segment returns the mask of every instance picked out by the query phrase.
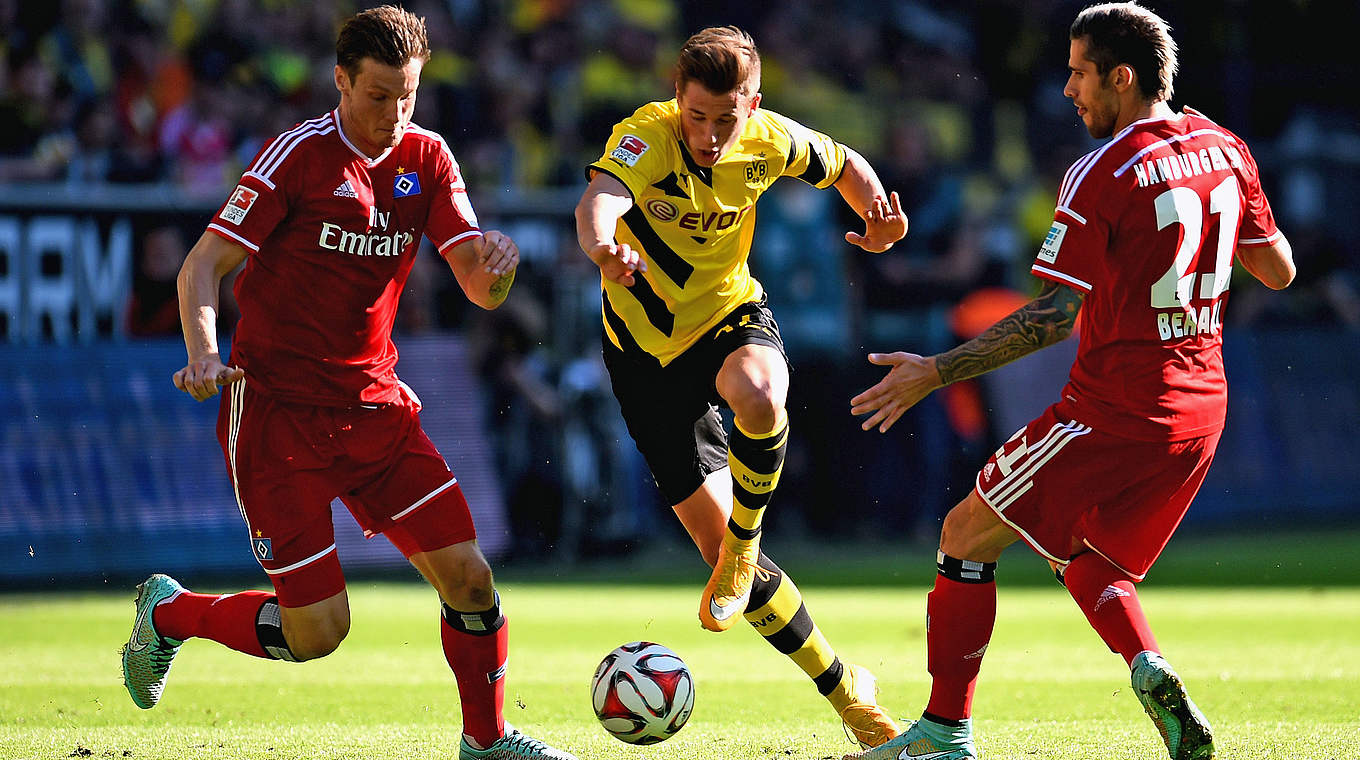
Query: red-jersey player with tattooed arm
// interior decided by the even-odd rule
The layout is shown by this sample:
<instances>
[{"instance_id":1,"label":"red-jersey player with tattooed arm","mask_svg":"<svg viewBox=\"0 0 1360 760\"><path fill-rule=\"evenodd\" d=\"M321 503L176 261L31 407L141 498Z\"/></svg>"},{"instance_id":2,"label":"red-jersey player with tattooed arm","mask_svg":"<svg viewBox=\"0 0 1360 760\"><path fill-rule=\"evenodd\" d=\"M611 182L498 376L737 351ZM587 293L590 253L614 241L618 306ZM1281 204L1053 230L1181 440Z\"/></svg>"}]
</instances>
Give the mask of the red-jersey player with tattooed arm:
<instances>
[{"instance_id":1,"label":"red-jersey player with tattooed arm","mask_svg":"<svg viewBox=\"0 0 1360 760\"><path fill-rule=\"evenodd\" d=\"M463 722L459 759L574 760L572 756L507 726L502 715L508 627L458 481L420 427L418 398L394 374L397 352L390 338L398 301L424 234L438 248L470 301L492 310L506 299L519 259L517 246L501 232L480 230L454 157L441 137L411 122L421 70L430 55L423 20L389 5L352 16L339 33L334 77L341 99L335 111L295 126L266 145L191 251L179 276L181 312L189 362L174 375L174 384L201 402L223 390L217 431L253 553L273 584L274 592L248 591L227 595L193 594L165 575L155 574L139 587L136 624L123 654L125 684L138 707L151 708L159 701L172 659L185 639L202 636L256 657L294 661L323 657L336 649L349 630L350 616L342 569L336 555L330 503L340 497L367 535L384 534L437 590L443 603L440 627L444 653L458 685ZM229 365L220 357L215 329L219 281L244 261L235 289L241 312Z\"/></svg>"},{"instance_id":2,"label":"red-jersey player with tattooed arm","mask_svg":"<svg viewBox=\"0 0 1360 760\"><path fill-rule=\"evenodd\" d=\"M996 614L995 568L1003 548L1021 539L1049 561L1102 640L1129 664L1134 691L1156 725L1173 760L1203 760L1214 756L1211 728L1161 653L1134 591L1168 541L1205 478L1225 421L1226 385L1222 355L1222 313L1234 258L1271 289L1285 288L1295 276L1290 247L1276 226L1251 154L1242 140L1194 110L1169 108L1177 49L1162 18L1133 3L1114 3L1082 10L1070 29L1068 95L1092 137L1111 139L1073 164L1061 184L1053 224L1031 271L1048 282L1038 297L969 342L937 356L870 354L870 362L892 367L885 379L851 400L854 414L868 415L862 427L885 431L909 408L938 387L987 372L1068 336L1083 313L1078 355L1059 401L1005 442L978 474L975 489L947 515L942 529L935 586L928 596L928 666L934 682L924 716L897 739L854 758L964 760L976 757L971 728L971 701Z\"/></svg>"}]
</instances>

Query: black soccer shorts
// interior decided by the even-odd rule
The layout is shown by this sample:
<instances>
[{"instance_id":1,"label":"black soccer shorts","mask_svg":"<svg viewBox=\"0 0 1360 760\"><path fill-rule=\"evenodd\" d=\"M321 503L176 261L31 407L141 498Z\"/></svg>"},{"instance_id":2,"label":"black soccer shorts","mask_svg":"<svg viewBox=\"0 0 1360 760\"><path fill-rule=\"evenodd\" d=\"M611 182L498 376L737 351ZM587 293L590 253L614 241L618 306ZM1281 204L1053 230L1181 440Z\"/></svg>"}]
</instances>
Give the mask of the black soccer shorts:
<instances>
[{"instance_id":1,"label":"black soccer shorts","mask_svg":"<svg viewBox=\"0 0 1360 760\"><path fill-rule=\"evenodd\" d=\"M696 492L709 474L728 465L727 436L719 410L724 404L715 387L716 377L728 355L744 345L759 344L776 348L788 360L776 321L763 298L758 302L746 302L735 309L672 362L664 367L652 355L641 352L625 352L615 347L606 335L603 339L603 359L630 435L643 456L667 504L673 506Z\"/></svg>"}]
</instances>

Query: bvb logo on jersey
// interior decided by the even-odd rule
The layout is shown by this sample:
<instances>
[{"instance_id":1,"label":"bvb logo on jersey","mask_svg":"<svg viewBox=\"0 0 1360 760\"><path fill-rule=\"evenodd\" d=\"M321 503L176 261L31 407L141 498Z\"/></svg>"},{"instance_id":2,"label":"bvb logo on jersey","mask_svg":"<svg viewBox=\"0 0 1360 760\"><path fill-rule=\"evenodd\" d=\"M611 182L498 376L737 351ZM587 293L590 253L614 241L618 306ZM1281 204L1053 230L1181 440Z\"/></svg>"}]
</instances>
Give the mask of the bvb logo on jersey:
<instances>
[{"instance_id":1,"label":"bvb logo on jersey","mask_svg":"<svg viewBox=\"0 0 1360 760\"><path fill-rule=\"evenodd\" d=\"M768 162L764 159L757 159L750 162L745 169L745 177L747 182L757 182L765 180L768 175Z\"/></svg>"},{"instance_id":2,"label":"bvb logo on jersey","mask_svg":"<svg viewBox=\"0 0 1360 760\"><path fill-rule=\"evenodd\" d=\"M645 206L648 212L655 218L662 222L668 222L674 220L678 214L678 208L670 202L662 199L653 199L646 202Z\"/></svg>"}]
</instances>

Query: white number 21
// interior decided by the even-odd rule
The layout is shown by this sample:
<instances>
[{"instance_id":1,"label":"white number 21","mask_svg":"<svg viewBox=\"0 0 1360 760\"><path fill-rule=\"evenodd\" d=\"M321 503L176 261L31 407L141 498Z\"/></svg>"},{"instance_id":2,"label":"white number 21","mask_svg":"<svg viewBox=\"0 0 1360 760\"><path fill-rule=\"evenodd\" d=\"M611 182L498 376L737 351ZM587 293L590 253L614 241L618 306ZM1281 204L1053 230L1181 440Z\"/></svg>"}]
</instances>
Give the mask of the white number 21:
<instances>
[{"instance_id":1,"label":"white number 21","mask_svg":"<svg viewBox=\"0 0 1360 760\"><path fill-rule=\"evenodd\" d=\"M1188 271L1199 253L1199 243L1204 223L1204 213L1198 193L1189 187L1173 187L1158 195L1154 201L1159 231L1173 224L1181 224L1183 234L1173 264L1151 288L1151 305L1153 309L1188 308L1194 292L1194 284L1200 273ZM1209 214L1220 214L1214 272L1202 275L1197 298L1212 300L1228 289L1237 228L1241 211L1236 177L1228 177L1209 193Z\"/></svg>"}]
</instances>

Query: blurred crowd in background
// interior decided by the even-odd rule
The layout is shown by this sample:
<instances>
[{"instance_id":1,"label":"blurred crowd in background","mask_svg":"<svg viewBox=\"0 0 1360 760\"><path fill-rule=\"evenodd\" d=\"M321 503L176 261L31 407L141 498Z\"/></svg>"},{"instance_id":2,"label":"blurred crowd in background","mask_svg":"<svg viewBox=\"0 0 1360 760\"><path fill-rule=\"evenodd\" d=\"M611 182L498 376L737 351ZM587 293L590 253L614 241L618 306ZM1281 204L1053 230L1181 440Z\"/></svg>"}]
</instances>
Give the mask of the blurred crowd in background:
<instances>
[{"instance_id":1,"label":"blurred crowd in background","mask_svg":"<svg viewBox=\"0 0 1360 760\"><path fill-rule=\"evenodd\" d=\"M836 196L781 182L762 204L752 268L769 289L794 361L794 480L807 479L801 522L816 531L856 530L836 518L840 500L880 500L880 484L850 482L875 461L935 462L911 476L922 496L879 516L905 529L951 504L1000 431L988 429L987 403L965 387L924 406L886 450L806 432L827 430L857 440L847 397L878 377L862 358L864 350L939 351L972 334L1034 291L1027 269L1051 220L1057 185L1069 164L1094 146L1062 92L1067 73L1067 25L1083 4L1060 0L818 0L732 3L713 0L412 0L401 4L425 18L434 54L423 73L415 121L443 133L463 168L474 204L514 215L504 198L541 197L566 226L588 163L598 157L611 126L641 104L673 95L670 69L680 42L704 25L733 24L752 32L763 57L763 104L854 147L871 160L887 188L900 193L911 222L910 236L887 254L872 257L845 246L839 235L859 225ZM0 184L155 185L218 204L265 141L294 124L335 107L334 41L340 20L366 5L345 0L0 0ZM1230 319L1238 325L1360 327L1360 128L1347 43L1360 18L1355 4L1300 0L1219 0L1193 3L1149 2L1170 21L1182 52L1173 105L1191 105L1245 138L1256 154L1280 224L1294 245L1300 281L1284 294L1269 294L1247 278L1236 282ZM550 256L527 257L514 297L496 314L472 314L434 257L426 257L403 304L401 331L463 330L469 335L493 404L488 419L507 470L508 503L537 549L555 545L563 517L543 518L543 505L567 503L588 490L629 447L611 448L620 434L596 360L598 307L594 270L565 233ZM130 328L136 335L178 335L172 279L199 226L153 230L139 241ZM573 450L572 433L544 438L537 430L573 428L576 435L606 444ZM561 341L563 322L583 327Z\"/></svg>"}]
</instances>

